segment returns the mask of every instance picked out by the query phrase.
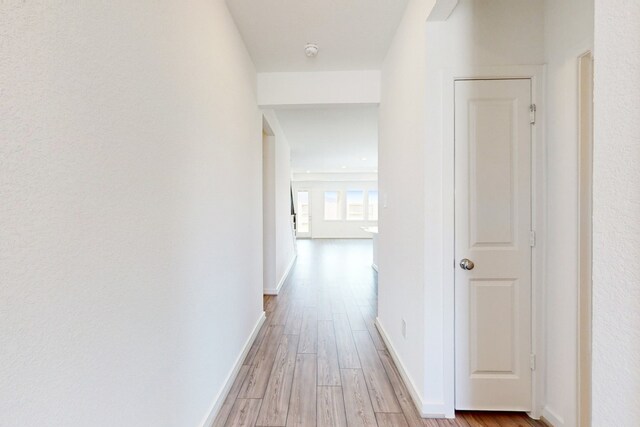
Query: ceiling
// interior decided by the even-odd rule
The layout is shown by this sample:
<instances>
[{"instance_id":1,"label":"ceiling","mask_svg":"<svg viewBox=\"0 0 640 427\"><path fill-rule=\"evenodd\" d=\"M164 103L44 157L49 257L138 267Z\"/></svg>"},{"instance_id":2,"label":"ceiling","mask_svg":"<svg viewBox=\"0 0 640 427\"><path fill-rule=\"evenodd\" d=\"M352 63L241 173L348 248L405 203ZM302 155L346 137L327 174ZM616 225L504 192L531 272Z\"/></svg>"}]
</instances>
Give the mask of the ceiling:
<instances>
[{"instance_id":1,"label":"ceiling","mask_svg":"<svg viewBox=\"0 0 640 427\"><path fill-rule=\"evenodd\" d=\"M407 4L406 0L227 0L228 7L241 33L258 72L293 71L323 71L379 69ZM305 43L317 43L320 50L317 58L307 58L304 53Z\"/></svg>"},{"instance_id":2,"label":"ceiling","mask_svg":"<svg viewBox=\"0 0 640 427\"><path fill-rule=\"evenodd\" d=\"M378 106L341 106L339 107L288 109L277 110L276 113L282 129L291 147L291 165L293 173L332 173L377 172Z\"/></svg>"}]
</instances>

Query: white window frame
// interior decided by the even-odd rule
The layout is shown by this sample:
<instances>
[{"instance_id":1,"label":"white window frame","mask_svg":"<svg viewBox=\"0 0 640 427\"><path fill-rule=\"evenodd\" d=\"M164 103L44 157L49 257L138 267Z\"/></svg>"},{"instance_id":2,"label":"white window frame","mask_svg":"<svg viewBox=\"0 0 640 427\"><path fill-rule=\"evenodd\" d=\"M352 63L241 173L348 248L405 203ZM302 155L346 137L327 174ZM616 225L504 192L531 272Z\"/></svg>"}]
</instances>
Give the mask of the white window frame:
<instances>
[{"instance_id":1,"label":"white window frame","mask_svg":"<svg viewBox=\"0 0 640 427\"><path fill-rule=\"evenodd\" d=\"M366 220L368 221L377 222L379 218L379 193L378 189L368 189L370 190L366 190L366 198L365 196L366 202ZM371 192L376 192L377 194L378 205L376 218L374 219L371 218L370 205L369 200L369 196Z\"/></svg>"},{"instance_id":2,"label":"white window frame","mask_svg":"<svg viewBox=\"0 0 640 427\"><path fill-rule=\"evenodd\" d=\"M367 220L367 205L368 201L367 198L367 190L361 189L347 189L345 192L345 198L344 196L345 201L344 206L345 204L345 213L344 217L345 221L352 222L361 222ZM357 192L362 193L362 218L358 219L349 219L349 210L348 193L350 192Z\"/></svg>"},{"instance_id":3,"label":"white window frame","mask_svg":"<svg viewBox=\"0 0 640 427\"><path fill-rule=\"evenodd\" d=\"M343 221L344 213L343 211L344 209L342 201L343 197L342 196L342 191L338 190L323 190L322 194L323 196L323 221L328 222L334 222ZM326 214L326 193L337 193L337 219L327 219Z\"/></svg>"}]
</instances>

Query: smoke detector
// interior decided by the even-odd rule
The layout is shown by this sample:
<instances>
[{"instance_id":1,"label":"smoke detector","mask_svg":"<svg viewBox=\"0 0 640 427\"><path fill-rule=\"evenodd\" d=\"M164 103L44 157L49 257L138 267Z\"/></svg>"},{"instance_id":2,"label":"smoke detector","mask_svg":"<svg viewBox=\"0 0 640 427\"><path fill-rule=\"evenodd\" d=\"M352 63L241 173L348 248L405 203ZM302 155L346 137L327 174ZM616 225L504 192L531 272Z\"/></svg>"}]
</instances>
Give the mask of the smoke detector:
<instances>
[{"instance_id":1,"label":"smoke detector","mask_svg":"<svg viewBox=\"0 0 640 427\"><path fill-rule=\"evenodd\" d=\"M305 53L307 57L312 58L317 56L319 49L317 45L313 43L307 43L305 47Z\"/></svg>"}]
</instances>

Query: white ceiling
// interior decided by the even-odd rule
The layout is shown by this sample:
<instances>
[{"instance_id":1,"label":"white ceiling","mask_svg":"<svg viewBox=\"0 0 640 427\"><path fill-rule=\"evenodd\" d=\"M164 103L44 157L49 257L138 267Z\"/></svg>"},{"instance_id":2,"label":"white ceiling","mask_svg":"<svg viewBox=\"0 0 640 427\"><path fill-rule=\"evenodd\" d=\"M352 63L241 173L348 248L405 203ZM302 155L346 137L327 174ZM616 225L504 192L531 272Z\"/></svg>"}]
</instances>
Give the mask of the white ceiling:
<instances>
[{"instance_id":1,"label":"white ceiling","mask_svg":"<svg viewBox=\"0 0 640 427\"><path fill-rule=\"evenodd\" d=\"M227 0L230 11L243 37L258 72L291 71L322 71L379 69L406 6L408 0ZM305 43L317 43L320 50L316 58L307 58L304 53Z\"/></svg>"},{"instance_id":2,"label":"white ceiling","mask_svg":"<svg viewBox=\"0 0 640 427\"><path fill-rule=\"evenodd\" d=\"M291 147L291 165L293 173L304 173L308 171L314 173L377 172L378 114L378 106L342 106L340 107L285 109L276 112L281 127Z\"/></svg>"}]
</instances>

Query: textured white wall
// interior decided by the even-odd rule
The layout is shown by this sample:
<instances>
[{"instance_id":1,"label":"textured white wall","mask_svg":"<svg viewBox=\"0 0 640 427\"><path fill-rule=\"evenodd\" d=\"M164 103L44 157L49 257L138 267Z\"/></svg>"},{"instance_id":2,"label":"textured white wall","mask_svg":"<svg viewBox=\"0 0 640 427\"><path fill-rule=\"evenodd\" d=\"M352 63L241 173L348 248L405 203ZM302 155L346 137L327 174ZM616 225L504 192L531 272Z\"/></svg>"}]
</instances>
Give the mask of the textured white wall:
<instances>
[{"instance_id":1,"label":"textured white wall","mask_svg":"<svg viewBox=\"0 0 640 427\"><path fill-rule=\"evenodd\" d=\"M578 250L577 242L578 198L578 57L593 48L593 0L568 0L562 1L546 0L545 5L545 51L547 67L547 84L545 109L547 146L547 245L545 289L546 299L546 351L545 394L543 416L557 427L577 426L577 370L566 368L577 366Z\"/></svg>"},{"instance_id":2,"label":"textured white wall","mask_svg":"<svg viewBox=\"0 0 640 427\"><path fill-rule=\"evenodd\" d=\"M290 147L288 142L284 135L276 135L276 155L275 159L276 167L275 183L276 233L276 284L282 280L293 260L296 254L295 243L295 239L291 214L291 164Z\"/></svg>"},{"instance_id":3,"label":"textured white wall","mask_svg":"<svg viewBox=\"0 0 640 427\"><path fill-rule=\"evenodd\" d=\"M276 264L276 199L275 195L276 167L276 137L273 135L263 135L263 239L263 290L271 295L277 293Z\"/></svg>"},{"instance_id":4,"label":"textured white wall","mask_svg":"<svg viewBox=\"0 0 640 427\"><path fill-rule=\"evenodd\" d=\"M595 0L595 82L594 189L594 290L593 301L594 319L593 342L593 426L629 427L638 425L640 414L640 271L636 265L640 255L640 118L640 3L636 1L614 0Z\"/></svg>"},{"instance_id":5,"label":"textured white wall","mask_svg":"<svg viewBox=\"0 0 640 427\"><path fill-rule=\"evenodd\" d=\"M282 280L294 259L296 252L291 215L291 171L290 148L288 141L273 110L263 110L265 120L274 135L267 137L264 151L263 164L265 179L263 183L264 221L264 244L265 250L264 257L265 263L264 274L264 290L269 294L275 294L279 290L277 286L283 284Z\"/></svg>"},{"instance_id":6,"label":"textured white wall","mask_svg":"<svg viewBox=\"0 0 640 427\"><path fill-rule=\"evenodd\" d=\"M450 270L444 268L443 252L446 244L443 234L445 205L443 200L452 198L452 188L448 186L443 165L443 151L450 142L443 139L443 74L485 66L503 66L529 64L542 64L544 60L543 21L543 0L490 0L479 2L472 0L462 0L447 21L425 23L424 48L427 57L424 74L425 86L419 93L426 93L424 111L425 130L423 156L425 207L424 213L425 223L423 267L425 271L424 286L425 297L424 321L425 347L425 400L431 404L434 411L440 406L444 412L453 413L452 387L446 385L450 378L444 378L446 360L444 344L445 319L444 312L445 300L444 277Z\"/></svg>"},{"instance_id":7,"label":"textured white wall","mask_svg":"<svg viewBox=\"0 0 640 427\"><path fill-rule=\"evenodd\" d=\"M379 212L379 233L378 320L386 332L391 343L419 399L423 402L425 360L424 355L424 308L425 302L423 260L424 248L424 191L425 97L426 91L425 72L426 62L424 22L436 0L411 0L408 5L383 64L379 116L378 178L380 207ZM407 322L407 339L402 336L402 318Z\"/></svg>"},{"instance_id":8,"label":"textured white wall","mask_svg":"<svg viewBox=\"0 0 640 427\"><path fill-rule=\"evenodd\" d=\"M379 261L379 318L403 364L422 401L423 411L433 415L452 414L452 400L444 379L443 245L443 191L450 191L444 187L442 124L442 71L468 66L530 64L540 64L543 60L543 0L495 0L480 2L462 0L447 22L425 22L435 1L417 0L410 3L385 60L382 72L382 89L380 110L379 181L381 202L388 193L388 207L380 210ZM407 322L407 340L401 336L401 321L403 317Z\"/></svg>"},{"instance_id":9,"label":"textured white wall","mask_svg":"<svg viewBox=\"0 0 640 427\"><path fill-rule=\"evenodd\" d=\"M118 0L107 2L17 1L0 2L0 325L0 426L196 426L207 416L261 312L261 197L260 118L255 99L255 71L223 2L216 0L141 2Z\"/></svg>"}]
</instances>

